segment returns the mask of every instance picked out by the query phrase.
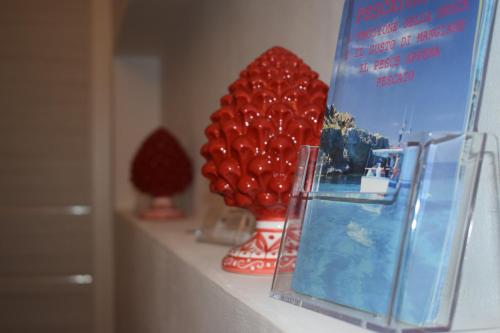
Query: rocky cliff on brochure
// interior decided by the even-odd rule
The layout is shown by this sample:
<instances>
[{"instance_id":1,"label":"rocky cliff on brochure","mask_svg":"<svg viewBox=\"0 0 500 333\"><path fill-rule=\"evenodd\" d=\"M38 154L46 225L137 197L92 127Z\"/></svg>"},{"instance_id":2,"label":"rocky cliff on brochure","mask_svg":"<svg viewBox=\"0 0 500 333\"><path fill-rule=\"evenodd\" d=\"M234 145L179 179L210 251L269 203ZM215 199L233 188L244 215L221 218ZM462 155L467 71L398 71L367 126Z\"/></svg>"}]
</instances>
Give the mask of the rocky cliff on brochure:
<instances>
[{"instance_id":1,"label":"rocky cliff on brochure","mask_svg":"<svg viewBox=\"0 0 500 333\"><path fill-rule=\"evenodd\" d=\"M356 127L355 120L349 113L339 112L333 107L329 107L325 113L325 119L320 144L323 148L325 168L323 168L324 172L338 174L359 173L363 173L369 154L372 149L380 149L389 148L389 140L378 133L372 134L365 130Z\"/></svg>"}]
</instances>

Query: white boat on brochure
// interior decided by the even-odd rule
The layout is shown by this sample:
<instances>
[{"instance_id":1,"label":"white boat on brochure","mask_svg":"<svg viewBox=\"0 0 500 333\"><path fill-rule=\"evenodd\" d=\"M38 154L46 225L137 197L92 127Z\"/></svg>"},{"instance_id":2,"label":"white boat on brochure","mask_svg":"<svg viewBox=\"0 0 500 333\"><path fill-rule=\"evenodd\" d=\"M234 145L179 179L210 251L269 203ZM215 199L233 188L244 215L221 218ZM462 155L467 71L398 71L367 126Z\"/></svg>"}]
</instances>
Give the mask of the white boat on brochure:
<instances>
[{"instance_id":1,"label":"white boat on brochure","mask_svg":"<svg viewBox=\"0 0 500 333\"><path fill-rule=\"evenodd\" d=\"M403 151L403 148L391 148L389 149L376 149L371 151L371 155L368 160L365 174L361 179L361 184L360 193L387 193L390 187L395 185L399 177L399 173Z\"/></svg>"}]
</instances>

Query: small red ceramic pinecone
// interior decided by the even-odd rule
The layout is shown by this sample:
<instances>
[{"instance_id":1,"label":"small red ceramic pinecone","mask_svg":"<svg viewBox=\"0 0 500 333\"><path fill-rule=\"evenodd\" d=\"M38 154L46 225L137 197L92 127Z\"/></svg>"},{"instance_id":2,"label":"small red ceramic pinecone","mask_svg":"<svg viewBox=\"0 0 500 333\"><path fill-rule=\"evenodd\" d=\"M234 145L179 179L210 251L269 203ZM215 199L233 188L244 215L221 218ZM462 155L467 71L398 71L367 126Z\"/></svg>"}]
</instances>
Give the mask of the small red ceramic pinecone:
<instances>
[{"instance_id":1,"label":"small red ceramic pinecone","mask_svg":"<svg viewBox=\"0 0 500 333\"><path fill-rule=\"evenodd\" d=\"M284 48L274 47L264 53L241 72L239 79L229 86L229 93L221 98L220 107L210 118L212 122L205 131L208 141L200 151L207 161L202 169L203 175L209 178L211 191L221 194L228 205L247 208L259 219L283 219L285 215L296 166L298 150L303 145L318 145L321 131L328 86L318 79L318 74L310 69L300 58Z\"/></svg>"},{"instance_id":2,"label":"small red ceramic pinecone","mask_svg":"<svg viewBox=\"0 0 500 333\"><path fill-rule=\"evenodd\" d=\"M190 160L176 139L165 128L159 128L147 137L136 154L133 161L131 171L131 180L137 189L154 197L167 197L185 190L192 180L192 168Z\"/></svg>"}]
</instances>

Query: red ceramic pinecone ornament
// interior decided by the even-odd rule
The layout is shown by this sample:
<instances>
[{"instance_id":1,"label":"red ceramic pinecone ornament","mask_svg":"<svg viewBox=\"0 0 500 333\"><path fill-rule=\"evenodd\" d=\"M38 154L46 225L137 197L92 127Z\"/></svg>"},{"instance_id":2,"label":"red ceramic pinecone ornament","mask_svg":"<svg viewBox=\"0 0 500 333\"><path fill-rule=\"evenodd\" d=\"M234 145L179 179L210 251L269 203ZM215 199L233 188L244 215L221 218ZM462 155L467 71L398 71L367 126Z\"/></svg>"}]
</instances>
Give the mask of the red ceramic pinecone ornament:
<instances>
[{"instance_id":1,"label":"red ceramic pinecone ornament","mask_svg":"<svg viewBox=\"0 0 500 333\"><path fill-rule=\"evenodd\" d=\"M256 274L273 274L287 206L296 166L298 150L303 145L318 145L319 143L328 86L318 79L318 74L310 69L300 58L284 48L274 47L264 53L241 72L239 79L229 86L229 93L221 98L220 107L211 117L212 122L205 131L208 141L200 151L207 161L202 169L203 175L209 178L211 191L221 194L228 205L248 208L257 217L257 229L251 240L240 247L233 249L223 261L224 269L234 272Z\"/></svg>"},{"instance_id":2,"label":"red ceramic pinecone ornament","mask_svg":"<svg viewBox=\"0 0 500 333\"><path fill-rule=\"evenodd\" d=\"M131 171L131 180L137 189L153 197L153 207L148 211L142 214L144 218L155 219L160 219L172 217L178 217L182 215L178 210L173 207L170 198L174 194L181 192L186 189L192 180L192 168L190 160L176 139L165 128L159 128L147 137L136 154L133 161Z\"/></svg>"}]
</instances>

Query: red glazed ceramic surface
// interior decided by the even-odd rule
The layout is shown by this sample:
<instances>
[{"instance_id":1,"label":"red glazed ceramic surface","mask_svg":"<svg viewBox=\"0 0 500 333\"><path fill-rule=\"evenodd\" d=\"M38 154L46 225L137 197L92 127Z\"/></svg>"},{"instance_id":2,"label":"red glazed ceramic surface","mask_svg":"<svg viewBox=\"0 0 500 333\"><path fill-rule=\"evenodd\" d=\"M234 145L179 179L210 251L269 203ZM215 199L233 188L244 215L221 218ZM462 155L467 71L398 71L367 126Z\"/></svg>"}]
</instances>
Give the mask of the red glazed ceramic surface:
<instances>
[{"instance_id":1,"label":"red glazed ceramic surface","mask_svg":"<svg viewBox=\"0 0 500 333\"><path fill-rule=\"evenodd\" d=\"M192 181L192 170L191 163L187 155L174 136L168 132L165 128L160 127L150 134L141 145L134 157L131 168L131 180L135 187L142 192L150 195L153 197L168 197L185 190Z\"/></svg>"},{"instance_id":2,"label":"red glazed ceramic surface","mask_svg":"<svg viewBox=\"0 0 500 333\"><path fill-rule=\"evenodd\" d=\"M141 218L151 220L163 220L181 217L182 213L175 208L171 202L170 197L175 194L184 191L190 183L192 179L192 169L190 160L185 152L174 136L165 129L160 127L150 134L143 142L135 155L131 167L131 181L138 190L151 196L152 198L152 204L149 209L139 214Z\"/></svg>"},{"instance_id":3,"label":"red glazed ceramic surface","mask_svg":"<svg viewBox=\"0 0 500 333\"><path fill-rule=\"evenodd\" d=\"M205 131L208 141L200 151L207 161L202 169L203 175L209 178L211 191L221 194L228 205L247 208L255 215L258 221L284 221L287 205L296 167L298 150L303 145L318 145L320 137L328 86L318 79L318 74L310 69L300 58L284 48L274 47L264 53L241 72L239 79L229 86L229 93L221 98L220 107L211 117L212 122ZM282 224L270 241L257 227L256 236L242 246L246 254L236 253L234 249L229 256L233 260L224 259L223 264L225 269L242 273L261 274L273 273L282 229ZM264 253L269 260L264 263L264 268L240 265L240 260L252 261L256 253ZM229 267L227 264L233 265L236 260L238 265Z\"/></svg>"}]
</instances>

